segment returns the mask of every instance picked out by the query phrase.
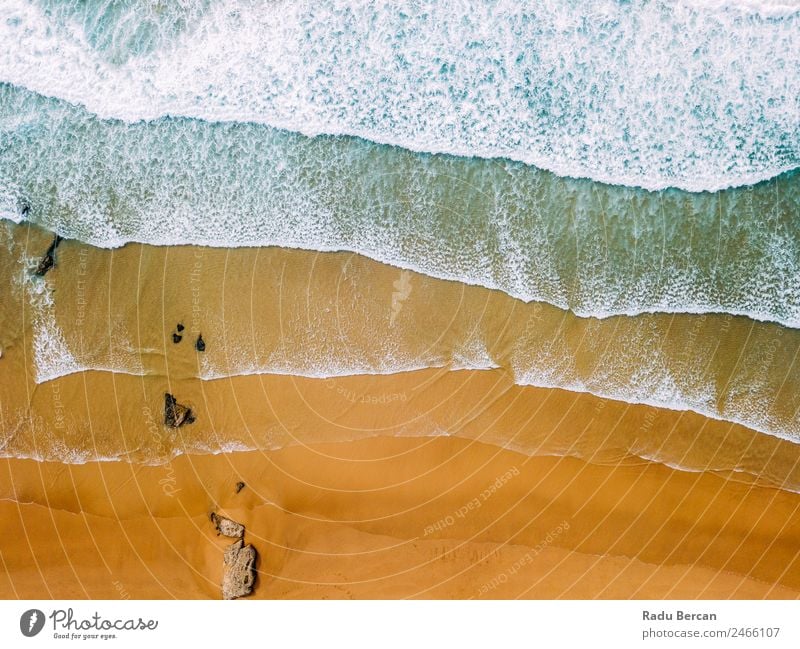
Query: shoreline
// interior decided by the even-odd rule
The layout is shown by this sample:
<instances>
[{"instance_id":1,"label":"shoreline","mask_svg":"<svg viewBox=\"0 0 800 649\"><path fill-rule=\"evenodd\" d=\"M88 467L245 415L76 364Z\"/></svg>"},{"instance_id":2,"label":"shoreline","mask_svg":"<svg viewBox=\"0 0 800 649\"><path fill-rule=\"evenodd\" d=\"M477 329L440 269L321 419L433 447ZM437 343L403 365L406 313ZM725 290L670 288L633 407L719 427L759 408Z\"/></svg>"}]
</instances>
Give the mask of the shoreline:
<instances>
[{"instance_id":1,"label":"shoreline","mask_svg":"<svg viewBox=\"0 0 800 649\"><path fill-rule=\"evenodd\" d=\"M17 412L0 407L0 422L8 430L10 421L18 421L13 433L5 435L3 456L78 464L103 458L144 465L160 465L177 456L282 448L330 442L346 442L386 435L402 438L434 439L449 436L481 442L532 456L563 455L579 456L596 464L612 464L630 456L661 463L686 471L713 472L731 479L794 491L800 490L800 445L697 414L631 404L558 389L516 386L503 370L478 371L437 369L390 375L314 379L277 375L252 375L208 382L175 379L168 384L180 402L190 406L197 420L179 428L168 428L163 423L164 383L160 377L138 377L101 372L86 372L51 381L32 392L29 410Z\"/></svg>"},{"instance_id":2,"label":"shoreline","mask_svg":"<svg viewBox=\"0 0 800 649\"><path fill-rule=\"evenodd\" d=\"M3 371L23 379L0 384L0 418L5 435L0 447L6 455L77 462L103 457L157 463L179 452L208 452L354 439L379 434L418 436L450 434L537 454L572 454L602 462L630 454L694 470L739 471L783 488L800 489L800 445L731 422L732 414L743 413L790 437L797 424L794 414L800 405L800 367L790 361L800 349L800 333L743 319L703 316L617 318L612 321L583 320L543 304L523 304L498 293L398 271L356 255L273 250L172 249L133 245L111 253L64 240L59 247L56 265L41 283L42 294L31 296L27 285L11 288L22 271L10 254L0 271L11 279L2 291L11 308L0 315ZM720 411L715 419L687 411L630 403L651 394L684 396ZM66 359L68 363L141 368L142 375L92 369L37 384L37 373ZM161 425L165 392L200 415L197 422L170 432ZM38 229L13 228L13 248L43 252L52 240ZM283 374L244 374L205 381L194 377L204 373L266 367L282 369ZM297 375L329 366L332 359L351 375L319 380ZM629 386L637 391L627 400L604 399L571 387L614 394ZM516 385L528 382L564 385L567 389ZM185 327L183 343L172 342L178 323ZM201 334L205 342L202 354L192 344ZM496 369L460 370L462 366L500 366ZM383 367L407 371L368 375Z\"/></svg>"}]
</instances>

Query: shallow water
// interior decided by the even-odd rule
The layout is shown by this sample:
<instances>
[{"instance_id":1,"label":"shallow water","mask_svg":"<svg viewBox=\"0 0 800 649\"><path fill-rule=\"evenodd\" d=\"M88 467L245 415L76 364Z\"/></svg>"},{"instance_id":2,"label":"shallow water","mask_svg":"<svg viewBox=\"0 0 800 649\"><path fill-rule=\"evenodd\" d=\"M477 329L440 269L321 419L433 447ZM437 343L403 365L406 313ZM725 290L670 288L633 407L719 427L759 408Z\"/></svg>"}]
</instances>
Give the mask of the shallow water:
<instances>
[{"instance_id":1,"label":"shallow water","mask_svg":"<svg viewBox=\"0 0 800 649\"><path fill-rule=\"evenodd\" d=\"M42 280L26 273L49 242L48 234L30 226L7 226L11 278L3 301L15 305L0 338L6 349L3 368L27 381L2 384L6 454L76 462L94 458L163 461L176 453L283 447L297 443L358 439L388 430L403 436L461 435L531 454L565 454L607 462L631 454L689 470L738 472L792 489L800 489L798 330L728 315L640 315L588 320L543 303L523 303L504 294L397 269L351 253L319 253L278 249L129 246L107 251L69 240L59 246L56 267ZM203 413L197 423L174 432L161 426L164 394L167 390ZM199 334L206 344L203 353L194 348Z\"/></svg>"}]
</instances>

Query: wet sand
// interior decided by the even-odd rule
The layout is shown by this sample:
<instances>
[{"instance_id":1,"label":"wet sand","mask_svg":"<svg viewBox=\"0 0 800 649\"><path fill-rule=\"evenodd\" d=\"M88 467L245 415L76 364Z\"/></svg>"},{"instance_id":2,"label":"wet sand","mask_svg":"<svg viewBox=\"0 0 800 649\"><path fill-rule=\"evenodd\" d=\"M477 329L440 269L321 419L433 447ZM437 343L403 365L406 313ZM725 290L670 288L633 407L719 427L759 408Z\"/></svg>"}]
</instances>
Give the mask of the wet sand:
<instances>
[{"instance_id":1,"label":"wet sand","mask_svg":"<svg viewBox=\"0 0 800 649\"><path fill-rule=\"evenodd\" d=\"M49 244L50 234L29 226L6 226L7 244L15 253L4 256L2 298L11 308L0 310L2 349L0 391L1 454L71 462L118 457L135 462L161 462L180 452L281 448L293 444L346 441L380 435L432 436L445 434L483 441L533 455L573 455L602 464L633 455L688 469L737 474L738 479L800 490L800 446L726 421L556 389L518 386L518 382L578 382L577 387L608 389L623 378L647 394L650 389L702 392L713 383L717 408L759 410L782 433L791 437L799 409L800 332L729 316L644 316L586 320L546 305L522 303L497 292L405 272L352 254L263 249L162 248L134 245L117 250L101 250L68 240L59 245L56 264L43 283L31 284L17 257L35 259ZM162 426L164 395L168 391L197 412L198 422L174 432ZM38 372L52 363L103 368L41 382ZM329 370L371 373L366 375L313 378ZM658 367L667 368L680 387L651 373ZM202 332L208 345L203 353L194 350L195 335ZM226 377L224 373L260 371L267 366L274 373ZM179 345L170 339L180 321L185 327ZM490 370L452 371L477 364Z\"/></svg>"},{"instance_id":2,"label":"wet sand","mask_svg":"<svg viewBox=\"0 0 800 649\"><path fill-rule=\"evenodd\" d=\"M147 467L119 462L72 465L5 459L0 470L3 575L0 586L2 597L218 598L223 549L229 540L216 537L207 513L216 510L247 525L246 537L261 553L255 598L431 597L718 598L797 597L800 593L800 496L776 489L746 485L704 473L687 473L644 461L601 467L572 458L530 457L489 445L451 438L403 439L383 437L352 442L210 456L181 456L168 465ZM241 479L247 486L237 495L234 485Z\"/></svg>"},{"instance_id":3,"label":"wet sand","mask_svg":"<svg viewBox=\"0 0 800 649\"><path fill-rule=\"evenodd\" d=\"M531 455L566 455L584 458L596 464L618 463L632 456L648 459L657 458L691 470L713 471L739 481L773 485L792 490L800 489L800 446L740 426L695 414L630 404L563 390L516 386L505 371L451 371L439 369L380 376L360 376L319 379L274 375L236 377L211 381L185 380L166 381L161 377L141 377L105 372L89 372L74 374L30 388L30 410L5 411L1 422L6 433L3 450L6 455L75 463L102 457L140 463L162 463L179 453L199 453L226 450L272 450L289 446L356 440L378 436L421 437L452 436L486 443ZM165 389L194 410L198 420L175 430L163 425Z\"/></svg>"},{"instance_id":4,"label":"wet sand","mask_svg":"<svg viewBox=\"0 0 800 649\"><path fill-rule=\"evenodd\" d=\"M475 597L608 598L793 597L800 593L800 444L727 421L561 389L518 385L527 381L612 392L622 384L665 394L710 394L709 408L757 416L791 439L800 407L800 332L741 318L714 314L583 319L543 304L524 304L498 292L429 278L348 254L266 249L161 248L133 245L112 252L65 240L46 279L32 282L29 268L49 243L50 234L28 226L5 226L7 254L0 258L0 346L0 575L0 597L218 597L225 541L216 537L207 515L215 509L243 522L261 557L256 597ZM164 395L168 392L195 412L196 422L174 430L164 425ZM208 344L202 353L193 347L200 332ZM184 326L180 343L171 342L178 322Z\"/></svg>"}]
</instances>

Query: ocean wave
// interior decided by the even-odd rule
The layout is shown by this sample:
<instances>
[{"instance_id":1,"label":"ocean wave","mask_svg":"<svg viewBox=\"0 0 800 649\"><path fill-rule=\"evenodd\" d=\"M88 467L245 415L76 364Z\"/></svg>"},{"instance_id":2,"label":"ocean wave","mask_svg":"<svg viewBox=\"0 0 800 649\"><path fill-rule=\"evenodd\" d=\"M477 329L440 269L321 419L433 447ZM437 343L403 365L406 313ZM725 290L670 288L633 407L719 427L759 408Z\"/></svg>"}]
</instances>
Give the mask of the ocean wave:
<instances>
[{"instance_id":1,"label":"ocean wave","mask_svg":"<svg viewBox=\"0 0 800 649\"><path fill-rule=\"evenodd\" d=\"M102 455L83 449L71 449L52 440L44 440L40 450L8 453L0 446L0 459L27 460L44 463L56 462L68 465L81 465L91 463L129 462L138 466L169 467L172 461L182 456L225 455L234 453L269 452L288 448L299 443L265 445L249 444L236 440L227 442L223 441L216 445L203 442L195 443L190 442L181 448L173 448L167 455L145 458L131 458L129 451L122 451L118 454ZM683 463L669 456L666 452L659 454L629 452L614 462L602 462L591 452L574 451L564 452L543 452L538 448L513 441L513 436L511 441L481 442L530 457L550 457L575 458L590 464L619 466L630 460L660 465L679 472L701 474L713 473L729 481L775 488L783 491L800 494L800 483L763 475L752 469L745 469L734 465L727 459L716 459L703 466L691 464L682 457ZM438 437L460 437L449 431L430 430L403 434L402 438L427 440ZM366 438L377 438L382 435L376 432Z\"/></svg>"},{"instance_id":2,"label":"ocean wave","mask_svg":"<svg viewBox=\"0 0 800 649\"><path fill-rule=\"evenodd\" d=\"M98 116L132 122L169 116L264 124L309 135L350 135L420 151L516 160L566 176L651 189L673 187L699 192L756 183L800 166L800 7L782 3L767 4L604 0L587 5L579 0L538 2L443 0L397 4L364 0L305 2L240 0L149 3L130 0L115 3L44 0L6 0L0 21L0 80L81 105Z\"/></svg>"},{"instance_id":3,"label":"ocean wave","mask_svg":"<svg viewBox=\"0 0 800 649\"><path fill-rule=\"evenodd\" d=\"M648 313L728 313L800 327L800 232L795 223L800 204L800 176L793 172L759 185L715 193L655 192L562 178L520 163L419 154L345 137L310 138L259 125L221 124L174 118L135 124L100 120L81 109L7 85L0 85L0 215L15 220L28 219L60 234L101 247L116 247L132 241L160 245L194 244L219 247L277 246L322 251L349 250L395 266L437 277L500 290L523 301L544 301L587 318Z\"/></svg>"}]
</instances>

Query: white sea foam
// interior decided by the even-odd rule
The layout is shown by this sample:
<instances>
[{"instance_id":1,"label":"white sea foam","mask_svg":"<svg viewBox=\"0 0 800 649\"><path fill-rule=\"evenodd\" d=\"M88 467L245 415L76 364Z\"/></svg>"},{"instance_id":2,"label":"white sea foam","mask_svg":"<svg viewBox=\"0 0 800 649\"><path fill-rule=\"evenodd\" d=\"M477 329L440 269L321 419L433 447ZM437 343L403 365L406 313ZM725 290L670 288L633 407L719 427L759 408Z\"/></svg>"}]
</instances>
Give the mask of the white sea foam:
<instances>
[{"instance_id":1,"label":"white sea foam","mask_svg":"<svg viewBox=\"0 0 800 649\"><path fill-rule=\"evenodd\" d=\"M506 361L492 358L484 344L470 337L460 343L451 340L444 349L428 348L426 359L377 352L367 343L346 353L334 342L331 348L317 350L318 360L299 349L295 356L258 362L252 354L239 357L237 362L228 357L219 368L205 360L197 378L209 381L245 375L275 374L324 379L356 375L387 375L432 368L479 371L506 368L517 385L562 389L634 404L642 404L679 411L690 411L715 419L739 424L756 431L800 445L800 397L793 394L776 403L775 394L800 381L794 365L786 363L797 343L795 335L776 329L752 332L746 345L736 351L739 359L735 372L724 380L709 374L709 367L718 361L718 349L708 334L709 328L719 326L719 320L696 319L694 329L685 333L685 349L664 348L664 332L646 319L638 319L636 327L616 327L612 338L600 336L613 350L592 347L592 339L579 344L585 357L579 368L573 347L545 326L539 331L532 330L517 342ZM87 359L75 359L68 351L70 346L59 335L49 347L65 355L59 364L51 362L55 355L37 353L36 363L45 363L37 371L37 383L82 370L106 370L114 364L114 371L136 375L145 373L141 365L127 368L104 360L99 365ZM55 326L37 322L37 341ZM245 347L229 340L231 347ZM354 365L352 357L363 359ZM583 337L594 338L589 330ZM313 338L313 329L307 335Z\"/></svg>"},{"instance_id":2,"label":"white sea foam","mask_svg":"<svg viewBox=\"0 0 800 649\"><path fill-rule=\"evenodd\" d=\"M719 3L604 0L587 5L579 0L535 2L442 0L401 4L362 0L259 2L255 0L96 3L6 0L0 11L0 80L85 106L98 116L135 122L171 115L218 121L255 122L308 134L347 134L421 151L519 160L563 175L655 189L671 186L697 191L754 183L800 165L800 8L787 4Z\"/></svg>"},{"instance_id":3,"label":"white sea foam","mask_svg":"<svg viewBox=\"0 0 800 649\"><path fill-rule=\"evenodd\" d=\"M642 404L671 410L694 412L713 419L739 424L761 433L800 445L800 419L789 422L775 420L764 408L765 402L755 402L751 410L738 415L730 409L722 413L714 407L714 386L706 385L704 393L688 391L679 385L675 377L660 375L647 376L647 369L639 377L623 383L605 382L599 374L585 379L551 371L553 366L539 367L533 365L524 370L515 368L514 380L517 384L545 388L554 388L593 395L636 405ZM291 443L285 439L257 442L240 431L240 437L223 441L183 439L181 445L171 448L167 456L153 456L151 451L143 463L154 465L162 464L182 454L214 454L260 450L277 450ZM90 448L69 448L56 437L48 436L39 440L40 448L25 453L16 448L10 454L0 443L0 457L12 457L80 464L90 461L107 461L124 460L131 449L120 449L118 454L109 451L103 456L96 456ZM749 471L714 458L706 465L695 467L687 457L675 458L666 444L660 450L645 452L638 448L624 449L628 455L663 464L679 471L731 471L751 475ZM529 455L564 455L586 459L585 452L576 441L569 446L550 448L543 452L537 447L521 443L513 436L509 439L480 439L487 443L501 443L505 448ZM458 433L438 427L428 428L416 421L413 427L398 431L397 436L426 437L447 437ZM779 488L800 492L800 485L783 481ZM457 369L478 371L492 369L482 365L471 368L463 365ZM330 377L345 376L345 372L331 371ZM326 375L315 372L309 375L320 379ZM294 375L304 375L303 369L299 367ZM747 461L745 448L741 461ZM262 374L273 373L266 367ZM769 481L770 476L758 475Z\"/></svg>"},{"instance_id":4,"label":"white sea foam","mask_svg":"<svg viewBox=\"0 0 800 649\"><path fill-rule=\"evenodd\" d=\"M67 344L64 335L56 321L52 291L45 278L33 275L31 269L36 268L36 261L21 253L17 274L12 279L15 291L21 294L29 304L32 333L32 345L35 375L34 379L37 384L85 370L85 358L82 364L74 357ZM8 250L11 255L16 251Z\"/></svg>"},{"instance_id":5,"label":"white sea foam","mask_svg":"<svg viewBox=\"0 0 800 649\"><path fill-rule=\"evenodd\" d=\"M66 103L0 83L0 212L18 222L27 204L27 218L72 239L110 248L133 240L156 245L275 246L323 251L350 250L392 265L440 278L498 289L525 301L544 301L588 318L659 312L728 313L800 327L800 231L794 224L800 204L800 175L791 173L759 185L716 193L654 192L561 178L519 163L416 154L351 138L309 138L262 126L170 119L129 125L102 121Z\"/></svg>"}]
</instances>

